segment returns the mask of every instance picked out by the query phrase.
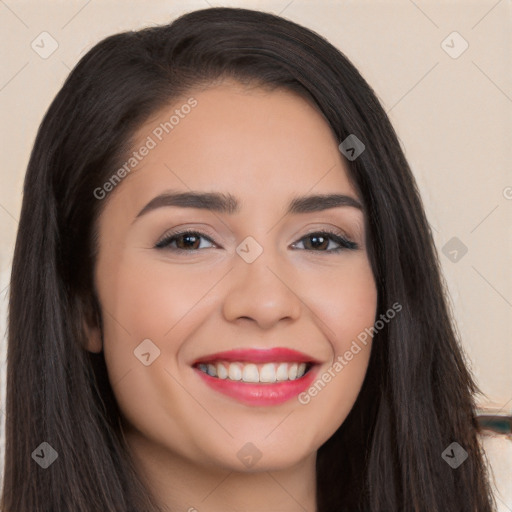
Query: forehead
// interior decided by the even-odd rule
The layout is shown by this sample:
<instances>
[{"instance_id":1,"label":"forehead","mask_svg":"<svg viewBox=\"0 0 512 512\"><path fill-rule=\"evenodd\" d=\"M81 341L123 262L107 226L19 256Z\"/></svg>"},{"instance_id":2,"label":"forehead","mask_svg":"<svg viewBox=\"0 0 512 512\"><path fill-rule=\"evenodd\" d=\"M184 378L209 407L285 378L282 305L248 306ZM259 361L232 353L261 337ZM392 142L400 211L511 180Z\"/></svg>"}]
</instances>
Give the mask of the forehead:
<instances>
[{"instance_id":1,"label":"forehead","mask_svg":"<svg viewBox=\"0 0 512 512\"><path fill-rule=\"evenodd\" d=\"M350 181L346 164L339 150L337 141L325 118L311 101L290 90L248 87L232 81L225 82L202 90L192 90L182 98L161 109L137 131L133 146L135 151L150 142L151 148L118 188L131 189L132 194L148 198L167 188L187 190L191 189L226 192L245 199L266 196L275 201L310 192L321 193L338 192L356 194Z\"/></svg>"}]
</instances>

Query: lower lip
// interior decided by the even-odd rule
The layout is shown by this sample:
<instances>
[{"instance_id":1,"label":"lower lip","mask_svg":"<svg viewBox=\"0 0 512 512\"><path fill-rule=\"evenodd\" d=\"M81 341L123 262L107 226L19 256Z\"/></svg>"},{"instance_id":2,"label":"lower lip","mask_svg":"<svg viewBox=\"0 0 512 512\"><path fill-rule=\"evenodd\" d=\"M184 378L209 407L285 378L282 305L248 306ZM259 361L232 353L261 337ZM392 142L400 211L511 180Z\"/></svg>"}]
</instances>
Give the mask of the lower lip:
<instances>
[{"instance_id":1,"label":"lower lip","mask_svg":"<svg viewBox=\"0 0 512 512\"><path fill-rule=\"evenodd\" d=\"M200 376L208 386L217 391L246 404L268 406L281 404L295 397L307 389L313 381L318 368L314 366L301 378L291 381L286 381L274 383L246 383L242 381L235 381L213 377L195 368L194 369Z\"/></svg>"}]
</instances>

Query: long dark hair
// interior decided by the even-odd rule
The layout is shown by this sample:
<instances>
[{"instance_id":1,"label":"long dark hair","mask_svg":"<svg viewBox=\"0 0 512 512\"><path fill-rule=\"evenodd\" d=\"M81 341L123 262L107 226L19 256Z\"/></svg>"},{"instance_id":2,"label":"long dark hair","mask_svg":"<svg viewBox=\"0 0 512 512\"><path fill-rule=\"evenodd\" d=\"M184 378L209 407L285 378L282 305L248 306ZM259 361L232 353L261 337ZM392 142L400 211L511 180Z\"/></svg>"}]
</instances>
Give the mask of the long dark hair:
<instances>
[{"instance_id":1,"label":"long dark hair","mask_svg":"<svg viewBox=\"0 0 512 512\"><path fill-rule=\"evenodd\" d=\"M317 512L363 511L490 512L494 507L478 437L474 399L477 389L465 365L448 302L433 239L417 187L394 130L370 86L342 53L315 32L268 13L232 8L212 8L189 13L167 25L113 35L96 44L78 63L53 101L39 129L26 174L22 209L13 262L9 303L6 450L4 483L1 506L3 512L85 512L156 511L156 502L136 471L120 429L120 415L107 375L103 355L86 351L84 323L101 324L101 313L92 281L97 248L97 219L108 198L99 201L92 192L106 182L125 159L137 129L155 112L197 87L230 77L244 83L297 91L315 102L340 143L352 133L365 144L365 150L356 160L347 160L351 178L364 204L370 261L378 289L377 319L397 301L403 306L400 314L375 334L367 375L355 406L335 434L319 449L317 459ZM58 452L58 460L45 470L36 463L32 453L45 441ZM468 453L468 459L454 470L440 455L454 441Z\"/></svg>"}]
</instances>

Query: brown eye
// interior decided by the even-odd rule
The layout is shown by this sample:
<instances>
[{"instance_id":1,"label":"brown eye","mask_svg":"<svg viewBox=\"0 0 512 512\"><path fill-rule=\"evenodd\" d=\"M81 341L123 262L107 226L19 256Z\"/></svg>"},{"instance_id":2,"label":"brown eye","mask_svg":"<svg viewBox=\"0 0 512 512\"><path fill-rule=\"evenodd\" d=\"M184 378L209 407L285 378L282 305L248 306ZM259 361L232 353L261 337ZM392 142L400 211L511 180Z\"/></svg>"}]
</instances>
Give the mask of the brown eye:
<instances>
[{"instance_id":1,"label":"brown eye","mask_svg":"<svg viewBox=\"0 0 512 512\"><path fill-rule=\"evenodd\" d=\"M359 248L357 244L336 233L328 231L310 233L298 241L303 243L305 250L316 252L336 253L347 249L351 250ZM340 247L328 249L329 245L332 241Z\"/></svg>"},{"instance_id":2,"label":"brown eye","mask_svg":"<svg viewBox=\"0 0 512 512\"><path fill-rule=\"evenodd\" d=\"M155 245L155 247L160 249L167 248L171 250L190 252L203 248L201 245L201 239L205 239L214 245L214 242L207 236L199 232L193 231L185 231L177 233L172 233L166 236ZM175 243L175 247L171 246Z\"/></svg>"},{"instance_id":3,"label":"brown eye","mask_svg":"<svg viewBox=\"0 0 512 512\"><path fill-rule=\"evenodd\" d=\"M312 243L305 244L305 248L308 250L315 249L327 249L330 241L328 237L322 235L318 235L314 234L315 235L309 235L303 239L308 240Z\"/></svg>"}]
</instances>

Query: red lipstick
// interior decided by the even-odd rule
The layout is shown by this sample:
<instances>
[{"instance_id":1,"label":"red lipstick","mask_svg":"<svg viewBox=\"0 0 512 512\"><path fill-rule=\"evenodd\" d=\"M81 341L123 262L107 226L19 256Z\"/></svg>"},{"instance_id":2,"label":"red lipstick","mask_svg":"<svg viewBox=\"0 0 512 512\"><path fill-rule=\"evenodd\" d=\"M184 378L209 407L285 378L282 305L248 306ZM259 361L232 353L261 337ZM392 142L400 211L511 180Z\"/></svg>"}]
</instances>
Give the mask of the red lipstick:
<instances>
[{"instance_id":1,"label":"red lipstick","mask_svg":"<svg viewBox=\"0 0 512 512\"><path fill-rule=\"evenodd\" d=\"M197 359L192 366L205 384L216 391L228 396L248 405L257 406L268 406L281 404L295 397L304 391L310 386L316 375L319 361L306 354L288 348L275 348L271 349L238 349L211 354Z\"/></svg>"},{"instance_id":2,"label":"red lipstick","mask_svg":"<svg viewBox=\"0 0 512 512\"><path fill-rule=\"evenodd\" d=\"M227 361L238 361L258 363L273 362L310 362L315 364L320 362L312 357L298 351L291 349L278 347L271 349L238 349L216 353L197 359L193 364L213 362L218 360Z\"/></svg>"}]
</instances>

